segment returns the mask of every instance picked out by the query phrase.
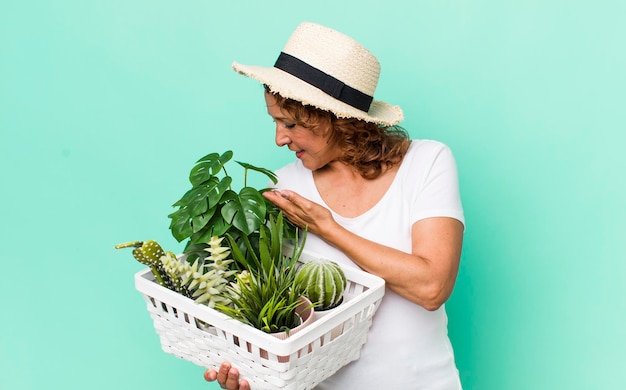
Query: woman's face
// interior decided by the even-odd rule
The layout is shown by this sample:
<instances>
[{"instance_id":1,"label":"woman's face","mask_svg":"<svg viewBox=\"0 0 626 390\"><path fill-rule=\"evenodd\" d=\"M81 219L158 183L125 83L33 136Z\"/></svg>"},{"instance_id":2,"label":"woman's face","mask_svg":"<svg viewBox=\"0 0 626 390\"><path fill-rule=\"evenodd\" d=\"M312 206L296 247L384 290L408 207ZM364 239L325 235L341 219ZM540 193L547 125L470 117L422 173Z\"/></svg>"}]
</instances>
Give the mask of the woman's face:
<instances>
[{"instance_id":1,"label":"woman's face","mask_svg":"<svg viewBox=\"0 0 626 390\"><path fill-rule=\"evenodd\" d=\"M308 128L303 127L295 123L295 120L288 113L281 110L272 94L265 93L265 97L268 113L272 118L275 123L276 129L275 141L278 147L287 146L290 150L295 152L296 157L300 159L305 167L311 170L316 170L325 166L339 157L339 152L329 144L329 140L331 133L331 129L319 129L315 132Z\"/></svg>"}]
</instances>

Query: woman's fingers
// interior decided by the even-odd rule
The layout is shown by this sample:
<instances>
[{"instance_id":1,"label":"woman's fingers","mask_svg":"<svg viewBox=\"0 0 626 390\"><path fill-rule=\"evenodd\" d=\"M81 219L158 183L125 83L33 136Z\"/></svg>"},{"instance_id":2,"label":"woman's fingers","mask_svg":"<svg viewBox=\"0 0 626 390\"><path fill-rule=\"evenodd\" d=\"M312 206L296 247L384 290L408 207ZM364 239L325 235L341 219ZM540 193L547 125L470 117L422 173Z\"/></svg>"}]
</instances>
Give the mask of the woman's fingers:
<instances>
[{"instance_id":1,"label":"woman's fingers","mask_svg":"<svg viewBox=\"0 0 626 390\"><path fill-rule=\"evenodd\" d=\"M211 369L207 369L204 373L204 379L210 382L217 381L221 388L232 390L250 390L249 384L246 380L239 381L239 371L235 368L232 367L230 363L224 362L220 367L218 371Z\"/></svg>"},{"instance_id":2,"label":"woman's fingers","mask_svg":"<svg viewBox=\"0 0 626 390\"><path fill-rule=\"evenodd\" d=\"M227 377L226 379L225 386L222 386L223 388L231 390L236 390L242 388L240 387L239 378L239 373L237 369L235 368L230 368L230 369L227 373Z\"/></svg>"},{"instance_id":3,"label":"woman's fingers","mask_svg":"<svg viewBox=\"0 0 626 390\"><path fill-rule=\"evenodd\" d=\"M271 191L267 191L263 194L268 200L278 207L291 222L301 228L307 227L310 232L317 234L320 232L320 226L332 220L332 216L329 210L318 204L308 199L301 196L297 193L289 190L275 190Z\"/></svg>"},{"instance_id":4,"label":"woman's fingers","mask_svg":"<svg viewBox=\"0 0 626 390\"><path fill-rule=\"evenodd\" d=\"M282 211L287 218L293 223L301 227L303 221L298 217L297 213L302 211L294 201L296 200L297 194L290 191L284 190L282 191L275 190L271 191L268 191L263 194L269 200Z\"/></svg>"},{"instance_id":5,"label":"woman's fingers","mask_svg":"<svg viewBox=\"0 0 626 390\"><path fill-rule=\"evenodd\" d=\"M204 373L204 379L207 381L211 382L216 380L217 378L217 373L216 371L211 369L207 369Z\"/></svg>"},{"instance_id":6,"label":"woman's fingers","mask_svg":"<svg viewBox=\"0 0 626 390\"><path fill-rule=\"evenodd\" d=\"M292 193L289 191L285 191L273 190L271 191L267 191L263 193L264 196L278 207L282 208L290 202L289 197Z\"/></svg>"},{"instance_id":7,"label":"woman's fingers","mask_svg":"<svg viewBox=\"0 0 626 390\"><path fill-rule=\"evenodd\" d=\"M225 362L223 363L222 363L218 371L217 376L217 381L220 385L221 387L225 389L229 388L228 385L229 373L232 367L229 362ZM237 387L233 387L230 389L235 390L237 389Z\"/></svg>"}]
</instances>

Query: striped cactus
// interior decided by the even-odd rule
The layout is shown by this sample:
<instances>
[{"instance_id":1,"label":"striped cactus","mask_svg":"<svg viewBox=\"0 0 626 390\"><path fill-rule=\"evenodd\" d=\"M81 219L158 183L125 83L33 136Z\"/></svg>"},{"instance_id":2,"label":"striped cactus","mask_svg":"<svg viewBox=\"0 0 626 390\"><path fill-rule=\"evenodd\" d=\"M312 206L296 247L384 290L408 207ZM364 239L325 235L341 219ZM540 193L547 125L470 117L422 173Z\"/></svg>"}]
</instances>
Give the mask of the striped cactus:
<instances>
[{"instance_id":1,"label":"striped cactus","mask_svg":"<svg viewBox=\"0 0 626 390\"><path fill-rule=\"evenodd\" d=\"M294 284L299 293L310 299L317 311L330 309L341 303L343 293L347 285L347 280L343 271L337 263L326 259L316 259L303 264L300 268L296 276Z\"/></svg>"}]
</instances>

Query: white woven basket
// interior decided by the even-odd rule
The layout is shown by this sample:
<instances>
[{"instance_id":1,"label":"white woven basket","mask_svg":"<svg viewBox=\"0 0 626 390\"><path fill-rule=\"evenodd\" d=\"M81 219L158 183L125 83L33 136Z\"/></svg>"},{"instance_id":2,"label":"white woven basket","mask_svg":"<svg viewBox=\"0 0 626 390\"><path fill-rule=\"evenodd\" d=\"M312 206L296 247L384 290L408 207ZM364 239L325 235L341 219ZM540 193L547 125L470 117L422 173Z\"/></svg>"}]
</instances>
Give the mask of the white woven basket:
<instances>
[{"instance_id":1,"label":"white woven basket","mask_svg":"<svg viewBox=\"0 0 626 390\"><path fill-rule=\"evenodd\" d=\"M249 381L252 389L294 389L303 390L312 388L348 363L359 358L361 349L366 340L373 316L384 294L384 280L355 268L343 267L348 283L342 304L327 312L315 313L315 319L311 324L284 340L279 339L187 298L156 283L149 268L135 274L135 285L145 299L164 351L196 364L204 368L217 368L223 361L229 361L240 371L241 377ZM318 257L305 251L299 260L305 262Z\"/></svg>"}]
</instances>

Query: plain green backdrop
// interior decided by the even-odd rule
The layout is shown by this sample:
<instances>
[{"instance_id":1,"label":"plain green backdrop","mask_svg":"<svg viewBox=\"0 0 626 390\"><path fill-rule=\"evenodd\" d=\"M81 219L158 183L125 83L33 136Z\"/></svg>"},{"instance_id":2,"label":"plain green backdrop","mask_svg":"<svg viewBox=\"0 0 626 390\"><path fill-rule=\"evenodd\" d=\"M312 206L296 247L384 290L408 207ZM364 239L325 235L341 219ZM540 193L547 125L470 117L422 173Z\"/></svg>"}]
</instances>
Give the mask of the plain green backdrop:
<instances>
[{"instance_id":1,"label":"plain green backdrop","mask_svg":"<svg viewBox=\"0 0 626 390\"><path fill-rule=\"evenodd\" d=\"M404 125L413 137L437 139L450 145L457 159L467 223L465 245L456 290L447 305L450 333L465 390L626 389L626 254L626 188L624 184L626 129L626 50L625 3L621 1L501 1L366 0L298 2L294 1L132 1L3 1L0 7L0 221L1 259L0 389L218 389L202 380L202 368L162 352L144 303L133 284L133 274L142 268L128 252L114 251L113 245L125 241L155 239L172 251L183 249L168 231L170 207L188 188L187 175L194 162L205 154L233 149L236 159L274 169L293 159L291 154L274 146L272 123L265 113L260 84L231 72L231 61L270 66L298 22L315 21L349 34L367 46L383 63L377 98L404 107Z\"/></svg>"}]
</instances>

